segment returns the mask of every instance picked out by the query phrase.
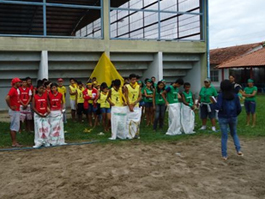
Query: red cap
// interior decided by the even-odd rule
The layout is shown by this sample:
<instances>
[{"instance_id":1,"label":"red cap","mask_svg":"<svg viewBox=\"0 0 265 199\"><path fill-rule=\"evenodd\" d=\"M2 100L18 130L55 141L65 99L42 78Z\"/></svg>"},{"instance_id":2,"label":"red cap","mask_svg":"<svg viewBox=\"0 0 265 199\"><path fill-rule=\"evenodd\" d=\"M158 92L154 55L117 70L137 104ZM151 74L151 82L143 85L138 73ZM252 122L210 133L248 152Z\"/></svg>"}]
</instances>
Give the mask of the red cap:
<instances>
[{"instance_id":1,"label":"red cap","mask_svg":"<svg viewBox=\"0 0 265 199\"><path fill-rule=\"evenodd\" d=\"M57 82L58 81L63 81L63 79L62 78L58 78Z\"/></svg>"},{"instance_id":2,"label":"red cap","mask_svg":"<svg viewBox=\"0 0 265 199\"><path fill-rule=\"evenodd\" d=\"M12 87L15 83L20 82L22 81L20 79L16 77L17 78L13 78L11 82Z\"/></svg>"}]
</instances>

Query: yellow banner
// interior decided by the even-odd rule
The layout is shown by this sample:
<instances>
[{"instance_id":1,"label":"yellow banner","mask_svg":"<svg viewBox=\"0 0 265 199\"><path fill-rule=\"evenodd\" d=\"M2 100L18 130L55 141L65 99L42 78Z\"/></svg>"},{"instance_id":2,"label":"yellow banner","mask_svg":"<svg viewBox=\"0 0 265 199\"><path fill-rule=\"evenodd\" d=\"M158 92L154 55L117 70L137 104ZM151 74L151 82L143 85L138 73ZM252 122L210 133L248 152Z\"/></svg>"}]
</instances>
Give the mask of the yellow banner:
<instances>
[{"instance_id":1,"label":"yellow banner","mask_svg":"<svg viewBox=\"0 0 265 199\"><path fill-rule=\"evenodd\" d=\"M97 82L100 84L104 82L106 82L108 86L110 86L112 81L116 79L120 79L121 81L121 85L123 85L124 81L122 77L118 72L115 67L112 63L108 57L105 53L103 53L99 60L90 77L91 80L94 76L95 77L97 78Z\"/></svg>"}]
</instances>

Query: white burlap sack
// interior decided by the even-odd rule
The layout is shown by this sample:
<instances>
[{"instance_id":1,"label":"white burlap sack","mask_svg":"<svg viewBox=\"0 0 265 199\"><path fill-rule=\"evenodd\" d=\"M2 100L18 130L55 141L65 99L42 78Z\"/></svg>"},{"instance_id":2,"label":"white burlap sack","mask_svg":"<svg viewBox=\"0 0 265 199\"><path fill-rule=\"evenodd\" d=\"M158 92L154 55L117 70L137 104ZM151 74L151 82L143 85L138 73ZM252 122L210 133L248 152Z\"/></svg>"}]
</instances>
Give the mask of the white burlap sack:
<instances>
[{"instance_id":1,"label":"white burlap sack","mask_svg":"<svg viewBox=\"0 0 265 199\"><path fill-rule=\"evenodd\" d=\"M48 117L41 117L35 113L34 114L34 127L35 133L34 140L35 146L47 145L49 144L50 126Z\"/></svg>"},{"instance_id":2,"label":"white burlap sack","mask_svg":"<svg viewBox=\"0 0 265 199\"><path fill-rule=\"evenodd\" d=\"M127 115L127 107L117 107L113 106L112 108L111 106L111 125L112 137L110 138L114 139L118 138L122 139L126 139L127 135L126 127Z\"/></svg>"},{"instance_id":3,"label":"white burlap sack","mask_svg":"<svg viewBox=\"0 0 265 199\"><path fill-rule=\"evenodd\" d=\"M177 135L181 134L181 118L180 114L181 115L180 111L181 107L181 103L176 103L172 104L169 104L168 107L168 129L166 133L166 135Z\"/></svg>"},{"instance_id":4,"label":"white burlap sack","mask_svg":"<svg viewBox=\"0 0 265 199\"><path fill-rule=\"evenodd\" d=\"M190 134L194 133L194 128L195 116L194 112L190 107L183 104L181 106L181 121L182 131L186 134Z\"/></svg>"},{"instance_id":5,"label":"white burlap sack","mask_svg":"<svg viewBox=\"0 0 265 199\"><path fill-rule=\"evenodd\" d=\"M127 132L127 137L128 139L132 139L139 135L140 131L139 129L141 120L141 115L142 111L141 107L134 107L134 111L132 112L129 111L129 109L127 109L127 116L126 129L128 133Z\"/></svg>"},{"instance_id":6,"label":"white burlap sack","mask_svg":"<svg viewBox=\"0 0 265 199\"><path fill-rule=\"evenodd\" d=\"M63 116L62 112L60 111L51 111L50 115L49 116L49 121L51 126L50 137L50 141L49 139L50 144L54 146L57 145L62 145L66 144L65 142L64 133Z\"/></svg>"}]
</instances>

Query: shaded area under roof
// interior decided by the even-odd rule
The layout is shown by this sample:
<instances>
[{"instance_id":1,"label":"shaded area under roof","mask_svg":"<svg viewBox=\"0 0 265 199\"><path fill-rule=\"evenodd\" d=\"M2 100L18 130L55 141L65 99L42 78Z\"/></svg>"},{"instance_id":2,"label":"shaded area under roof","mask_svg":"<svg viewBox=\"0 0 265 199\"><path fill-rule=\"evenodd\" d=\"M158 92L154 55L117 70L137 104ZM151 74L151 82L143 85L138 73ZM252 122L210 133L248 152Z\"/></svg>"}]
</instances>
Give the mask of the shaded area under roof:
<instances>
[{"instance_id":1,"label":"shaded area under roof","mask_svg":"<svg viewBox=\"0 0 265 199\"><path fill-rule=\"evenodd\" d=\"M250 52L255 48L259 46L262 46L262 43L254 43L252 44L248 44L242 45L216 49L210 50L210 64L214 65L218 65L222 63L226 62L231 59L238 57Z\"/></svg>"},{"instance_id":2,"label":"shaded area under roof","mask_svg":"<svg viewBox=\"0 0 265 199\"><path fill-rule=\"evenodd\" d=\"M30 5L5 4L0 3L0 34L10 34L33 35L43 35L43 10L42 6ZM100 10L86 9L74 8L56 7L46 6L46 19L47 35L62 36L71 36L75 35L75 32L80 29L101 17ZM47 0L47 3L72 4L76 5L95 6L100 6L100 0ZM118 7L129 0L116 0L110 5L114 7ZM42 0L19 0L26 2L42 2Z\"/></svg>"},{"instance_id":3,"label":"shaded area under roof","mask_svg":"<svg viewBox=\"0 0 265 199\"><path fill-rule=\"evenodd\" d=\"M265 67L265 48L263 47L262 49L258 50L240 57L235 58L228 61L217 66L219 69L224 68L234 68L251 67Z\"/></svg>"}]
</instances>

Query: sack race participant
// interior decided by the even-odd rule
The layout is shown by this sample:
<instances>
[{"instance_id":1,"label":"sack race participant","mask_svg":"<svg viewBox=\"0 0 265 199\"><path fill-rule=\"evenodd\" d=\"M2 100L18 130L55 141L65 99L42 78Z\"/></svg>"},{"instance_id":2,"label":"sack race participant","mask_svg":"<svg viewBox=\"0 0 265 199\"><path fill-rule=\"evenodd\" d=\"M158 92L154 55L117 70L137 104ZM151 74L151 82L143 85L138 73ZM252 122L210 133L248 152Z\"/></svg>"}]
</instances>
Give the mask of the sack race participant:
<instances>
[{"instance_id":1,"label":"sack race participant","mask_svg":"<svg viewBox=\"0 0 265 199\"><path fill-rule=\"evenodd\" d=\"M198 107L200 103L200 116L202 120L202 128L201 126L200 130L206 130L207 117L209 117L211 121L212 125L212 131L215 132L216 132L216 111L214 105L216 101L217 93L216 89L212 86L211 85L211 80L207 78L204 81L204 87L201 88L199 95L198 103L197 105Z\"/></svg>"},{"instance_id":2,"label":"sack race participant","mask_svg":"<svg viewBox=\"0 0 265 199\"><path fill-rule=\"evenodd\" d=\"M84 101L83 92L85 89L83 86L82 82L80 81L77 82L78 86L76 94L76 104L77 110L78 122L81 123L82 121L82 116L83 114L87 117L86 118L88 122L88 115L87 110L84 109Z\"/></svg>"},{"instance_id":3,"label":"sack race participant","mask_svg":"<svg viewBox=\"0 0 265 199\"><path fill-rule=\"evenodd\" d=\"M38 148L44 145L45 146L50 146L49 140L50 132L50 125L48 115L50 112L48 97L46 93L44 93L44 87L40 81L37 86L37 90L36 94L35 94L32 102L34 113L34 128L35 132L34 136L34 140L35 146L34 144L33 148Z\"/></svg>"},{"instance_id":4,"label":"sack race participant","mask_svg":"<svg viewBox=\"0 0 265 199\"><path fill-rule=\"evenodd\" d=\"M194 112L195 106L193 95L191 91L190 92L190 87L191 87L190 83L186 82L185 84L184 82L184 91L182 94L182 101L183 103L181 107L181 122L182 130L185 134L189 134L196 133L192 130L194 130L195 120L195 116Z\"/></svg>"},{"instance_id":5,"label":"sack race participant","mask_svg":"<svg viewBox=\"0 0 265 199\"><path fill-rule=\"evenodd\" d=\"M237 117L240 113L241 111L241 107L239 99L236 93L234 93L234 89L232 83L228 80L223 80L220 85L221 91L217 99L216 109L219 110L218 115L219 119L219 123L222 135L221 142L221 146L222 158L226 161L228 157L227 154L227 150L228 130L229 130L234 142L235 147L238 155L243 157L243 153L241 152L241 148L239 139L237 135Z\"/></svg>"},{"instance_id":6,"label":"sack race participant","mask_svg":"<svg viewBox=\"0 0 265 199\"><path fill-rule=\"evenodd\" d=\"M157 126L159 123L159 128L162 129L164 124L165 106L165 102L162 96L163 91L164 93L165 88L165 84L161 81L160 80L157 84L157 88L156 86L154 93L155 97L153 99L153 108L155 111L155 118L154 122L153 129L155 132L157 130Z\"/></svg>"},{"instance_id":7,"label":"sack race participant","mask_svg":"<svg viewBox=\"0 0 265 199\"><path fill-rule=\"evenodd\" d=\"M49 99L50 109L51 111L49 117L49 121L51 126L50 139L50 144L53 146L67 144L65 143L64 132L63 118L62 109L63 103L62 94L58 92L57 87L58 87L57 83L53 83L51 86L51 91L49 94Z\"/></svg>"},{"instance_id":8,"label":"sack race participant","mask_svg":"<svg viewBox=\"0 0 265 199\"><path fill-rule=\"evenodd\" d=\"M58 88L57 88L59 93L61 93L63 98L63 112L62 110L63 114L63 122L66 123L67 123L66 112L66 93L67 91L65 86L63 86L63 80L62 78L58 78L57 82L58 84Z\"/></svg>"},{"instance_id":9,"label":"sack race participant","mask_svg":"<svg viewBox=\"0 0 265 199\"><path fill-rule=\"evenodd\" d=\"M98 102L100 105L100 111L102 115L102 122L104 129L105 132L109 131L110 126L109 126L111 115L110 103L107 101L108 93L108 87L106 83L104 82L103 82L100 87L100 93L99 95Z\"/></svg>"},{"instance_id":10,"label":"sack race participant","mask_svg":"<svg viewBox=\"0 0 265 199\"><path fill-rule=\"evenodd\" d=\"M179 100L181 97L179 93L179 87L183 85L183 83L184 83L182 79L178 79L173 85L168 86L164 92L163 91L162 96L166 103L166 105L168 108L168 129L166 133L166 135L177 135L181 134L181 125L180 114L181 105L179 102Z\"/></svg>"},{"instance_id":11,"label":"sack race participant","mask_svg":"<svg viewBox=\"0 0 265 199\"><path fill-rule=\"evenodd\" d=\"M69 92L70 98L71 115L73 121L75 121L76 107L76 87L77 89L76 80L74 78L70 78Z\"/></svg>"},{"instance_id":12,"label":"sack race participant","mask_svg":"<svg viewBox=\"0 0 265 199\"><path fill-rule=\"evenodd\" d=\"M136 138L139 139L140 129L139 130L141 119L141 114L142 112L140 107L139 106L139 102L141 101L142 97L141 93L141 89L137 82L137 76L134 74L129 75L130 83L125 86L125 96L127 103L128 107L127 120L127 125L126 129L128 133L127 134L127 138L130 139Z\"/></svg>"},{"instance_id":13,"label":"sack race participant","mask_svg":"<svg viewBox=\"0 0 265 199\"><path fill-rule=\"evenodd\" d=\"M250 79L248 79L248 86L244 88L243 97L244 95L245 99L244 105L246 110L247 116L246 126L249 126L250 124L250 113L252 116L252 128L255 127L256 123L256 98L257 92L258 90L256 86L254 86L254 80Z\"/></svg>"},{"instance_id":14,"label":"sack race participant","mask_svg":"<svg viewBox=\"0 0 265 199\"><path fill-rule=\"evenodd\" d=\"M126 125L127 119L127 109L124 96L122 91L121 84L121 80L117 79L113 81L113 86L109 92L108 94L107 101L110 103L111 107L111 135L110 140L116 140L116 138L122 139L126 139L127 137Z\"/></svg>"},{"instance_id":15,"label":"sack race participant","mask_svg":"<svg viewBox=\"0 0 265 199\"><path fill-rule=\"evenodd\" d=\"M91 128L92 126L92 112L93 114L96 110L97 106L95 101L97 98L98 93L97 89L93 88L93 85L91 81L88 81L87 84L86 88L83 92L84 104L84 108L88 115L88 123Z\"/></svg>"},{"instance_id":16,"label":"sack race participant","mask_svg":"<svg viewBox=\"0 0 265 199\"><path fill-rule=\"evenodd\" d=\"M22 86L18 88L18 92L20 101L20 119L21 123L25 123L25 127L26 131L30 132L30 120L32 120L32 117L30 104L32 96L32 92L30 88L27 86L27 82L26 79L22 79Z\"/></svg>"},{"instance_id":17,"label":"sack race participant","mask_svg":"<svg viewBox=\"0 0 265 199\"><path fill-rule=\"evenodd\" d=\"M20 127L20 113L19 109L20 105L19 101L19 97L17 89L19 88L21 80L18 78L13 78L11 83L12 87L6 97L6 102L9 108L10 124L10 132L12 144L12 147L20 147L21 145L17 142L16 137L16 133L19 131Z\"/></svg>"},{"instance_id":18,"label":"sack race participant","mask_svg":"<svg viewBox=\"0 0 265 199\"><path fill-rule=\"evenodd\" d=\"M145 95L144 102L145 107L146 121L146 126L152 125L153 123L154 110L153 107L154 91L153 87L152 86L152 82L149 78L146 82L146 86L144 90L144 97Z\"/></svg>"}]
</instances>

